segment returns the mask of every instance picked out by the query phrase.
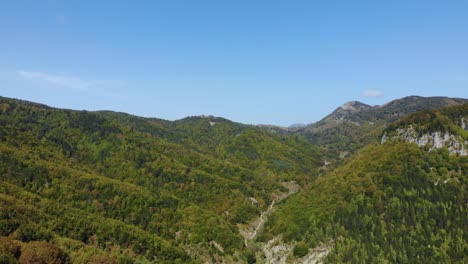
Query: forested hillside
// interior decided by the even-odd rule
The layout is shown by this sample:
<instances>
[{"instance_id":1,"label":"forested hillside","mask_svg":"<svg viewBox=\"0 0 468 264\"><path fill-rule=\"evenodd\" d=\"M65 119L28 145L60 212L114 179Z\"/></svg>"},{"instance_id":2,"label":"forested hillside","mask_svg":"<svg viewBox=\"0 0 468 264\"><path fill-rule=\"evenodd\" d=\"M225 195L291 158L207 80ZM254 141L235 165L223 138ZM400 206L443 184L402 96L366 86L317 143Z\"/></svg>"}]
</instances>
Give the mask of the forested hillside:
<instances>
[{"instance_id":1,"label":"forested hillside","mask_svg":"<svg viewBox=\"0 0 468 264\"><path fill-rule=\"evenodd\" d=\"M468 116L468 104L435 111L425 111L416 113L393 124L383 133L387 137L386 142L375 139L373 143L359 151L342 166L320 177L301 193L289 199L274 213L265 233L266 238L283 233L286 242L299 241L294 252L298 256L309 253L309 249L322 245L330 250L326 260L330 263L341 263L345 262L360 263L466 263L468 259L468 217L467 206L468 202L466 186L468 178L468 156L458 153L451 153L450 148L452 144L448 142L442 142L443 146L434 149L432 140L422 144L391 134L396 130L411 126L420 133L435 132L443 135L448 131L463 144L467 144L465 120Z\"/></svg>"},{"instance_id":2,"label":"forested hillside","mask_svg":"<svg viewBox=\"0 0 468 264\"><path fill-rule=\"evenodd\" d=\"M466 263L468 254L467 206L466 187L468 172L468 104L461 105L462 99L408 97L377 108L354 102L327 117L334 125L321 128L328 140L341 138L349 143L337 142L335 146L322 142L311 143L304 130L285 131L236 123L223 118L208 116L196 116L174 121L140 117L108 111L89 112L58 109L35 103L0 97L0 263L256 263L314 263L321 260L330 263ZM333 163L341 147L350 153L339 162ZM433 110L447 104L456 106ZM356 122L351 130L341 130ZM431 109L409 114L419 109Z\"/></svg>"},{"instance_id":3,"label":"forested hillside","mask_svg":"<svg viewBox=\"0 0 468 264\"><path fill-rule=\"evenodd\" d=\"M322 163L322 151L296 136L279 136L252 126L241 125L224 119L211 117L192 117L173 122L155 119L147 119L114 112L91 112L54 109L42 105L0 97L0 203L2 207L0 215L0 246L2 261L12 262L16 259L33 259L38 253L53 256L55 262L85 263L102 260L130 263L136 259L170 263L179 262L183 263L224 258L233 262L232 254L242 262L243 237L239 233L237 224L248 222L271 203L272 195L288 191L280 183L287 181L307 182L316 176L317 169Z\"/></svg>"}]
</instances>

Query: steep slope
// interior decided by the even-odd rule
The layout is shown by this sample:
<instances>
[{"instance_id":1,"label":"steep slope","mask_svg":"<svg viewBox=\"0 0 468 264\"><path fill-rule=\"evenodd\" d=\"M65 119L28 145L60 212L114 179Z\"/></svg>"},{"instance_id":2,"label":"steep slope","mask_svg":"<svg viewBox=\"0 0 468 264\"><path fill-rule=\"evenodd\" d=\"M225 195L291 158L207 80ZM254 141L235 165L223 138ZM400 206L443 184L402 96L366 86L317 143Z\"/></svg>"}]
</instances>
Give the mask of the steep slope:
<instances>
[{"instance_id":1,"label":"steep slope","mask_svg":"<svg viewBox=\"0 0 468 264\"><path fill-rule=\"evenodd\" d=\"M468 102L468 99L440 97L428 97L410 96L401 99L395 100L381 106L371 106L355 101L349 102L338 108L335 111L318 122L296 130L295 132L305 136L311 143L327 147L338 155L344 156L348 153L356 150L371 142L375 137L379 135L388 124L412 113L423 110L439 109L440 108L459 105Z\"/></svg>"},{"instance_id":2,"label":"steep slope","mask_svg":"<svg viewBox=\"0 0 468 264\"><path fill-rule=\"evenodd\" d=\"M468 131L468 127L466 123L468 119L468 103L459 107L446 108L439 111L424 111L413 114L389 126L385 131L380 142L384 143L388 141L401 140L406 142L415 143L419 146L429 148L429 151L446 147L449 149L450 154L458 154L464 156L468 156Z\"/></svg>"},{"instance_id":3,"label":"steep slope","mask_svg":"<svg viewBox=\"0 0 468 264\"><path fill-rule=\"evenodd\" d=\"M2 207L0 215L1 248L15 248L18 244L21 251L1 252L4 258L15 258L37 246L37 241L45 241L44 249L51 251L59 248L69 261L76 263L86 263L102 258L122 262L132 262L136 259L170 263L224 260L232 263L233 255L242 262L244 241L237 227L238 223L246 223L268 207L273 196L289 191L280 182L287 181L307 182L314 178L322 162L321 151L297 136L276 135L255 127L238 124L225 119L210 117L193 117L173 122L163 120L142 118L120 113L75 111L56 109L33 103L0 97L0 203Z\"/></svg>"},{"instance_id":4,"label":"steep slope","mask_svg":"<svg viewBox=\"0 0 468 264\"><path fill-rule=\"evenodd\" d=\"M434 148L433 142L419 145L399 134L398 130L412 127L420 136L435 133L442 135L448 133L459 142L463 142L466 138L465 122L468 111L468 104L435 111L419 112L391 125L385 132L387 138L382 144L379 140L360 150L345 164L319 178L301 193L289 199L273 214L262 239L266 241L277 235L282 234L287 246L292 244L295 251L284 254L300 256L307 254L317 254L311 249L325 248L323 252L330 251L326 260L331 263L351 262L356 263L406 263L414 261L418 263L466 263L468 254L468 231L466 225L468 221L467 202L468 157L450 150L453 142L443 142L441 147Z\"/></svg>"}]
</instances>

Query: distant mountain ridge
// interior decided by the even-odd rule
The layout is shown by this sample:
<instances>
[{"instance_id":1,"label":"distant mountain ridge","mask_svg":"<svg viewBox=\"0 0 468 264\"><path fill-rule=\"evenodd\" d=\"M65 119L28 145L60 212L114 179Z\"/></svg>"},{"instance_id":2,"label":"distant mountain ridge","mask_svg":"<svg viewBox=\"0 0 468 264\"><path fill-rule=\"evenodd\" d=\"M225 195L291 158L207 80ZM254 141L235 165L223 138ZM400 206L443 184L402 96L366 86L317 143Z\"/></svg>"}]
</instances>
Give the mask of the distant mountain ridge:
<instances>
[{"instance_id":1,"label":"distant mountain ridge","mask_svg":"<svg viewBox=\"0 0 468 264\"><path fill-rule=\"evenodd\" d=\"M387 125L403 117L418 111L436 109L446 107L459 105L468 102L468 99L459 98L409 96L378 106L372 106L356 101L351 101L344 104L318 122L310 124L301 128L295 129L291 132L303 135L310 142L317 145L324 146L337 153L344 152L354 151L367 144L380 134Z\"/></svg>"},{"instance_id":2,"label":"distant mountain ridge","mask_svg":"<svg viewBox=\"0 0 468 264\"><path fill-rule=\"evenodd\" d=\"M346 120L347 121L356 122L360 124L373 121L384 120L387 122L392 122L404 116L418 111L441 108L458 105L468 102L468 99L460 98L438 97L407 96L403 98L394 100L382 105L371 106L358 101L351 101L347 102L319 121L305 126L304 130L318 128L325 126L330 126L329 122Z\"/></svg>"}]
</instances>

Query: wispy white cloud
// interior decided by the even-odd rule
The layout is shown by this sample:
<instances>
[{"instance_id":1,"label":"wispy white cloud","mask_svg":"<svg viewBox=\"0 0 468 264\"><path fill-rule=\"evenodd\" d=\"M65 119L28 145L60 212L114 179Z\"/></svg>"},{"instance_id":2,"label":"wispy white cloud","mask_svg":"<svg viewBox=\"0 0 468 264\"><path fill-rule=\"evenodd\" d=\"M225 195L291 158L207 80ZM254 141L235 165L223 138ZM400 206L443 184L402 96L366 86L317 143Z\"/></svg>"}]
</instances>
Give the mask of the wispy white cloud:
<instances>
[{"instance_id":1,"label":"wispy white cloud","mask_svg":"<svg viewBox=\"0 0 468 264\"><path fill-rule=\"evenodd\" d=\"M18 77L24 80L39 82L54 86L55 87L72 90L79 91L103 97L114 98L120 98L120 96L112 92L107 92L100 89L108 89L120 87L124 85L124 82L116 80L85 80L77 77L65 75L53 74L42 72L19 70L16 73Z\"/></svg>"},{"instance_id":2,"label":"wispy white cloud","mask_svg":"<svg viewBox=\"0 0 468 264\"><path fill-rule=\"evenodd\" d=\"M367 89L369 90L364 91L363 95L366 97L370 97L374 98L381 97L383 96L383 92L379 90L371 89Z\"/></svg>"}]
</instances>

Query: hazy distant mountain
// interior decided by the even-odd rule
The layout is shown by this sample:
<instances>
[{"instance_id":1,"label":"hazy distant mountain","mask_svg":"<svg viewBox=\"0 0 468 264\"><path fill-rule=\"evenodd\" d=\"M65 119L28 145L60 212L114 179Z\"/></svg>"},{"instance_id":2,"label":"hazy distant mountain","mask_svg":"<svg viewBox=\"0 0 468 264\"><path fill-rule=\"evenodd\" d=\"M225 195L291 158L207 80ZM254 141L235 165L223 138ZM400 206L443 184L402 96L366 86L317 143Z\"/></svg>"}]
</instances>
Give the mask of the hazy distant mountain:
<instances>
[{"instance_id":1,"label":"hazy distant mountain","mask_svg":"<svg viewBox=\"0 0 468 264\"><path fill-rule=\"evenodd\" d=\"M299 123L297 124L293 124L288 127L289 128L293 129L297 129L302 128L308 126L305 124Z\"/></svg>"}]
</instances>

